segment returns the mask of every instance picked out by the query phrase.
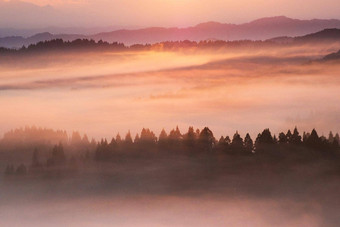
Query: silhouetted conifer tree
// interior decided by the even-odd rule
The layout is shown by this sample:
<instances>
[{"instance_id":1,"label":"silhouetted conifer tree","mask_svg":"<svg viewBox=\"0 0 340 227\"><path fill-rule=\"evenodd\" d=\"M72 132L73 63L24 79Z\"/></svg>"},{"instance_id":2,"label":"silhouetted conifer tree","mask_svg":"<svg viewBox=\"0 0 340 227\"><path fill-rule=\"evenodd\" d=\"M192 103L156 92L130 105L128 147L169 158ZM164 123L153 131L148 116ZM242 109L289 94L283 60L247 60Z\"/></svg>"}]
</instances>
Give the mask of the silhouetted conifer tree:
<instances>
[{"instance_id":1,"label":"silhouetted conifer tree","mask_svg":"<svg viewBox=\"0 0 340 227\"><path fill-rule=\"evenodd\" d=\"M171 130L169 135L169 139L171 140L178 141L182 139L182 135L177 125L176 129Z\"/></svg>"},{"instance_id":2,"label":"silhouetted conifer tree","mask_svg":"<svg viewBox=\"0 0 340 227\"><path fill-rule=\"evenodd\" d=\"M176 129L171 130L169 134L168 139L169 148L174 151L178 151L180 149L182 141L183 138L181 133L177 125Z\"/></svg>"},{"instance_id":3,"label":"silhouetted conifer tree","mask_svg":"<svg viewBox=\"0 0 340 227\"><path fill-rule=\"evenodd\" d=\"M336 147L334 148L339 149L340 143L340 138L338 132L336 135L335 133L334 139L332 145L333 143L333 147Z\"/></svg>"},{"instance_id":4,"label":"silhouetted conifer tree","mask_svg":"<svg viewBox=\"0 0 340 227\"><path fill-rule=\"evenodd\" d=\"M291 134L290 143L297 145L301 144L302 140L301 141L301 136L300 136L298 131L296 127L295 128L292 135Z\"/></svg>"},{"instance_id":5,"label":"silhouetted conifer tree","mask_svg":"<svg viewBox=\"0 0 340 227\"><path fill-rule=\"evenodd\" d=\"M144 151L151 151L155 149L156 148L157 138L153 132L149 129L147 129L143 128L141 132L141 133L138 144L137 148Z\"/></svg>"},{"instance_id":6,"label":"silhouetted conifer tree","mask_svg":"<svg viewBox=\"0 0 340 227\"><path fill-rule=\"evenodd\" d=\"M286 136L282 131L279 135L279 143L282 144L286 144L287 142L287 137Z\"/></svg>"},{"instance_id":7,"label":"silhouetted conifer tree","mask_svg":"<svg viewBox=\"0 0 340 227\"><path fill-rule=\"evenodd\" d=\"M288 130L286 134L286 138L288 143L291 143L292 141L292 134L290 130Z\"/></svg>"},{"instance_id":8,"label":"silhouetted conifer tree","mask_svg":"<svg viewBox=\"0 0 340 227\"><path fill-rule=\"evenodd\" d=\"M269 129L265 129L261 134L259 134L256 140L256 144L272 144L274 143L273 138Z\"/></svg>"},{"instance_id":9,"label":"silhouetted conifer tree","mask_svg":"<svg viewBox=\"0 0 340 227\"><path fill-rule=\"evenodd\" d=\"M249 133L247 133L244 140L244 146L246 153L252 153L254 144L253 145L253 141L250 136Z\"/></svg>"},{"instance_id":10,"label":"silhouetted conifer tree","mask_svg":"<svg viewBox=\"0 0 340 227\"><path fill-rule=\"evenodd\" d=\"M186 150L193 151L191 150L195 149L196 144L197 136L195 132L193 127L189 127L188 131L183 137L183 143L185 146Z\"/></svg>"},{"instance_id":11,"label":"silhouetted conifer tree","mask_svg":"<svg viewBox=\"0 0 340 227\"><path fill-rule=\"evenodd\" d=\"M133 147L133 142L132 137L130 132L129 130L125 137L124 141L124 145L123 147L124 151L132 151Z\"/></svg>"},{"instance_id":12,"label":"silhouetted conifer tree","mask_svg":"<svg viewBox=\"0 0 340 227\"><path fill-rule=\"evenodd\" d=\"M310 135L310 136L307 137L306 141L306 145L310 147L310 148L317 149L320 147L320 143L321 143L320 139L315 129L313 129Z\"/></svg>"},{"instance_id":13,"label":"silhouetted conifer tree","mask_svg":"<svg viewBox=\"0 0 340 227\"><path fill-rule=\"evenodd\" d=\"M303 135L302 141L305 145L306 144L308 139L310 135L310 133L308 133L304 132Z\"/></svg>"},{"instance_id":14,"label":"silhouetted conifer tree","mask_svg":"<svg viewBox=\"0 0 340 227\"><path fill-rule=\"evenodd\" d=\"M221 136L217 143L216 149L219 151L224 151L226 146L225 141L225 140L224 136Z\"/></svg>"},{"instance_id":15,"label":"silhouetted conifer tree","mask_svg":"<svg viewBox=\"0 0 340 227\"><path fill-rule=\"evenodd\" d=\"M117 144L120 145L122 142L122 140L120 135L119 132L116 136L116 140L115 138Z\"/></svg>"},{"instance_id":16,"label":"silhouetted conifer tree","mask_svg":"<svg viewBox=\"0 0 340 227\"><path fill-rule=\"evenodd\" d=\"M333 135L332 131L330 131L328 139L329 143L333 143L334 139L334 135Z\"/></svg>"},{"instance_id":17,"label":"silhouetted conifer tree","mask_svg":"<svg viewBox=\"0 0 340 227\"><path fill-rule=\"evenodd\" d=\"M133 142L132 137L130 132L129 130L127 134L126 134L124 142L128 144L132 144Z\"/></svg>"},{"instance_id":18,"label":"silhouetted conifer tree","mask_svg":"<svg viewBox=\"0 0 340 227\"><path fill-rule=\"evenodd\" d=\"M238 153L243 151L243 140L237 131L236 132L233 137L231 144L231 151L234 153Z\"/></svg>"},{"instance_id":19,"label":"silhouetted conifer tree","mask_svg":"<svg viewBox=\"0 0 340 227\"><path fill-rule=\"evenodd\" d=\"M108 145L105 139L102 144L102 148L105 154L105 155L107 158L112 157L113 153L118 151L121 144L119 144L115 138L112 138L110 143Z\"/></svg>"},{"instance_id":20,"label":"silhouetted conifer tree","mask_svg":"<svg viewBox=\"0 0 340 227\"><path fill-rule=\"evenodd\" d=\"M215 143L215 139L211 130L207 127L205 127L201 132L199 136L199 141L200 149L203 151L208 151L208 152L212 151L213 148Z\"/></svg>"},{"instance_id":21,"label":"silhouetted conifer tree","mask_svg":"<svg viewBox=\"0 0 340 227\"><path fill-rule=\"evenodd\" d=\"M269 129L264 129L262 133L258 134L258 135L255 142L255 148L256 152L262 151L266 151L269 145L273 145L274 144L274 140Z\"/></svg>"},{"instance_id":22,"label":"silhouetted conifer tree","mask_svg":"<svg viewBox=\"0 0 340 227\"><path fill-rule=\"evenodd\" d=\"M165 128L163 128L159 136L158 143L159 149L162 151L166 150L168 147L167 148L168 142L168 136L165 130L163 129Z\"/></svg>"},{"instance_id":23,"label":"silhouetted conifer tree","mask_svg":"<svg viewBox=\"0 0 340 227\"><path fill-rule=\"evenodd\" d=\"M224 137L222 136L218 142L217 146L217 150L220 151L224 152L228 152L230 151L230 147L231 141L229 137L229 136Z\"/></svg>"}]
</instances>

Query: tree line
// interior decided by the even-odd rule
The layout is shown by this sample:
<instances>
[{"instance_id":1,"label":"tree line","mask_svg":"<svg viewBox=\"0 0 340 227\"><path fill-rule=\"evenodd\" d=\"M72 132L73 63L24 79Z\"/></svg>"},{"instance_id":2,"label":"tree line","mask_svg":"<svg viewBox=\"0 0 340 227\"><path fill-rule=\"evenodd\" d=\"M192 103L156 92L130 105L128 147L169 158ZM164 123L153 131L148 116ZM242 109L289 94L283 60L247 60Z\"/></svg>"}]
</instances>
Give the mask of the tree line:
<instances>
[{"instance_id":1,"label":"tree line","mask_svg":"<svg viewBox=\"0 0 340 227\"><path fill-rule=\"evenodd\" d=\"M119 134L109 142L105 138L99 142L95 151L95 160L108 160L113 157L116 153L127 152L138 152L142 151L151 152L196 153L208 152L213 153L221 153L238 155L251 155L270 152L275 153L278 147L283 149L298 148L308 149L319 152L339 152L340 139L338 132L334 135L331 131L327 139L325 136L319 136L315 128L310 132L304 132L301 136L297 128L294 128L293 133L290 129L286 133L282 132L277 136L272 134L268 128L264 130L253 140L248 132L243 139L237 131L231 138L228 136L222 136L218 139L215 138L213 132L207 127L201 130L190 127L187 132L182 134L177 126L168 133L163 129L158 137L149 129L142 129L141 133L136 135L133 141L129 131L123 140Z\"/></svg>"},{"instance_id":2,"label":"tree line","mask_svg":"<svg viewBox=\"0 0 340 227\"><path fill-rule=\"evenodd\" d=\"M168 133L163 129L157 138L154 132L147 128L143 128L142 131L133 138L129 131L123 139L119 133L108 142L107 139L102 139L93 148L93 142L82 147L82 152L78 158L82 160L91 160L100 162L114 160L118 157L126 156L131 158L150 154L154 155L173 154L183 154L193 156L203 154L220 154L238 156L267 156L280 154L282 156L301 155L306 158L310 157L331 156L340 154L340 138L338 133L334 134L330 132L328 137L320 136L314 128L311 132L305 132L301 135L296 127L292 131L282 132L277 135L273 135L269 129L265 129L260 133L253 140L248 132L244 138L236 131L232 137L226 136L222 136L217 140L212 131L207 127L201 130L191 127L183 134L177 126ZM68 160L63 144L61 143L55 145L46 161L41 160L38 149L34 150L31 164L31 168L35 169L62 166L73 166L77 163L77 156L73 153ZM5 171L7 175L16 174L22 175L26 173L27 169L25 165L21 164L16 168L12 165L8 165ZM81 138L77 133L73 133L73 141L82 142Z\"/></svg>"},{"instance_id":3,"label":"tree line","mask_svg":"<svg viewBox=\"0 0 340 227\"><path fill-rule=\"evenodd\" d=\"M262 47L277 46L278 44L269 40L265 41L256 41L248 40L234 41L212 40L206 40L198 42L186 40L182 41L169 41L152 44L135 44L128 46L122 43L114 42L110 43L102 40L96 41L92 39L78 39L71 41L65 41L62 39L53 39L51 40L41 41L35 44L31 44L27 46L23 46L18 49L0 47L0 54L4 55L13 54L19 54L34 53L50 51L76 51L83 50L118 51L147 51L151 50L170 51L182 49L208 49L231 48L248 47L246 48L257 47Z\"/></svg>"}]
</instances>

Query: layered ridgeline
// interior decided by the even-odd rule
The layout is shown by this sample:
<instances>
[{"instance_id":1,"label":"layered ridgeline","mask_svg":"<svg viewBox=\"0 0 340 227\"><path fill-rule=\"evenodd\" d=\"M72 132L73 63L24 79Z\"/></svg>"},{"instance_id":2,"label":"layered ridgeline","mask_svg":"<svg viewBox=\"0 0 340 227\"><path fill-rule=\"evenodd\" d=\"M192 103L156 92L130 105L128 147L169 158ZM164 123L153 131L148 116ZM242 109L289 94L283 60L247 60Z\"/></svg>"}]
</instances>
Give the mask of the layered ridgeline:
<instances>
[{"instance_id":1,"label":"layered ridgeline","mask_svg":"<svg viewBox=\"0 0 340 227\"><path fill-rule=\"evenodd\" d=\"M24 45L27 46L42 41L57 39L62 39L66 41L71 41L77 39L92 39L96 41L102 40L109 42L116 42L125 43L126 45L151 43L151 44L168 41L177 41L188 40L192 41L211 40L227 40L231 41L236 40L264 40L276 37L288 36L292 37L305 35L311 33L317 32L324 29L335 28L340 29L340 21L335 19L331 20L323 20L319 19L309 20L301 20L289 18L283 16L273 17L263 18L242 24L233 24L213 22L202 23L192 27L182 28L175 28L154 27L132 30L124 29L90 35L76 34L68 34L69 30L65 30L63 34L49 34L60 31L47 30L29 37L15 36L9 36L0 38L0 46L11 48L18 48Z\"/></svg>"},{"instance_id":2,"label":"layered ridgeline","mask_svg":"<svg viewBox=\"0 0 340 227\"><path fill-rule=\"evenodd\" d=\"M295 37L288 37L286 36L274 38L262 41L260 40L255 41L249 40L228 41L220 40L212 40L192 41L188 40L180 41L168 41L150 44L137 44L127 45L123 43L115 42L109 42L101 40L97 41L93 39L89 39L85 38L72 40L58 38L56 39L49 39L17 48L0 47L0 54L4 55L41 53L57 51L69 52L80 51L107 51L111 52L132 51L164 51L187 50L220 50L238 48L257 48L280 47L308 45L322 44L339 45L340 41L340 29L326 29L321 31L303 36Z\"/></svg>"},{"instance_id":3,"label":"layered ridgeline","mask_svg":"<svg viewBox=\"0 0 340 227\"><path fill-rule=\"evenodd\" d=\"M103 139L99 142L89 141L85 134L82 139L76 131L69 139L66 132L43 129L29 128L11 131L5 135L0 144L0 149L3 156L5 152L15 154L7 157L8 164L5 170L6 175L16 174L26 174L28 169L32 170L45 171L52 168L76 167L80 162L86 166L86 162L116 162L132 160L150 160L161 157L185 156L189 158L205 157L209 156L217 158L222 157L244 157L255 160L262 159L273 163L289 161L295 163L327 159L335 161L340 160L340 141L339 134L330 132L328 137L318 135L315 129L310 132L304 132L301 136L297 128L292 131L282 132L275 136L266 128L253 139L248 133L243 139L237 131L232 137L223 136L218 139L214 137L213 131L206 127L201 130L190 127L187 132L181 133L178 127L168 133L163 129L158 137L149 129L144 129L133 138L129 131L123 138L118 134L109 141ZM17 159L24 161L20 164Z\"/></svg>"}]
</instances>

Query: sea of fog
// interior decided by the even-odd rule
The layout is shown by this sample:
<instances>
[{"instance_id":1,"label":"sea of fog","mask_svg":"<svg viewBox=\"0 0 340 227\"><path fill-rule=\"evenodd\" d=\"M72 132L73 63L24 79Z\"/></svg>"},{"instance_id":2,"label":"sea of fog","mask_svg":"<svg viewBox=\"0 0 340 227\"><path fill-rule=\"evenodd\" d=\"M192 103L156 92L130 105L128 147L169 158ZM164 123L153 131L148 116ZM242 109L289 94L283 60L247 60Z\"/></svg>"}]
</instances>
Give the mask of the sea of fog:
<instances>
[{"instance_id":1,"label":"sea of fog","mask_svg":"<svg viewBox=\"0 0 340 227\"><path fill-rule=\"evenodd\" d=\"M209 126L217 136L231 134L238 130L242 136L249 131L253 137L264 128L270 128L274 133L296 126L301 130L309 131L314 127L322 134L328 135L329 130L339 131L340 98L340 64L322 63L312 61L340 48L336 46L308 46L264 49L260 50L232 50L201 52L134 52L112 53L50 54L41 54L5 61L0 64L0 135L13 128L33 125L57 129L77 130L97 139L104 137L109 138L118 133L124 134L130 129L133 135L148 126L158 134L164 128L168 131L178 125L183 132L189 126L200 128Z\"/></svg>"},{"instance_id":2,"label":"sea of fog","mask_svg":"<svg viewBox=\"0 0 340 227\"><path fill-rule=\"evenodd\" d=\"M44 201L17 202L17 206L2 206L0 215L2 226L57 226L116 226L125 227L138 226L142 227L191 226L250 226L254 227L285 226L308 226L313 227L326 226L319 216L318 207L313 206L313 204L306 204L302 205L294 201L266 200L251 199L249 200L205 197L201 198L170 196L166 196L162 197L158 196L131 196L123 198L115 197L91 198L79 200L69 199L64 199Z\"/></svg>"},{"instance_id":3,"label":"sea of fog","mask_svg":"<svg viewBox=\"0 0 340 227\"><path fill-rule=\"evenodd\" d=\"M57 175L45 172L23 176L8 176L0 175L0 226L6 227L21 226L44 226L48 227L67 226L122 226L126 227L139 226L143 227L198 226L254 226L258 227L281 226L301 227L338 226L340 222L338 213L340 206L338 193L340 189L338 163L328 160L318 160L306 163L264 163L254 161L255 157L225 156L204 157L166 156L157 160L141 159L101 163L92 161L79 165L76 171Z\"/></svg>"},{"instance_id":4,"label":"sea of fog","mask_svg":"<svg viewBox=\"0 0 340 227\"><path fill-rule=\"evenodd\" d=\"M13 128L33 125L56 129L77 130L97 139L104 137L109 139L119 132L124 135L130 129L133 135L146 126L158 133L164 128L168 131L177 125L183 132L189 125L197 128L210 127L217 137L221 135L232 135L237 129L243 137L247 131L253 136L267 127L275 133L297 126L300 132L316 128L320 134L328 135L329 130L340 131L340 65L336 63L315 61L324 55L337 50L339 46L315 46L254 50L213 51L93 53L61 54L43 54L9 59L0 63L0 135ZM205 159L195 162L176 159L125 165L121 163L111 164L91 163L74 175L54 178L34 175L7 177L0 173L0 226L158 226L339 226L339 207L338 194L340 190L338 163L329 161L294 166L289 168L274 165L270 169L266 164L250 166L247 160L238 167L234 158L210 163Z\"/></svg>"}]
</instances>

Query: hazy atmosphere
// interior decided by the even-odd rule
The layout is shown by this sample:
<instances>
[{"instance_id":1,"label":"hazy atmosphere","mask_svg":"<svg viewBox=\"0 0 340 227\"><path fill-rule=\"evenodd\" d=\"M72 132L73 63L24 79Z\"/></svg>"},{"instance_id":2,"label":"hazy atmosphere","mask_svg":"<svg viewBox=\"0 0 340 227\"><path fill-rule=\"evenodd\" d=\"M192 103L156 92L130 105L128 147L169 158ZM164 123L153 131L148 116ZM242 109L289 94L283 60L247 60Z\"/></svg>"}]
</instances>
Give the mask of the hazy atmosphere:
<instances>
[{"instance_id":1,"label":"hazy atmosphere","mask_svg":"<svg viewBox=\"0 0 340 227\"><path fill-rule=\"evenodd\" d=\"M299 4L294 0L241 0L237 1L227 0L146 0L142 1L136 0L100 0L96 1L86 0L57 0L53 1L43 0L30 0L22 1L12 0L8 1L0 0L0 27L31 28L56 26L69 27L104 27L111 26L119 28L144 27L154 26L171 27L181 27L192 26L203 22L212 21L216 21L224 23L244 23L261 17L278 16L283 15L299 19L312 19L316 18L323 19L340 19L339 15L340 7L337 0L325 0L321 2L316 0L311 0L306 3Z\"/></svg>"},{"instance_id":2,"label":"hazy atmosphere","mask_svg":"<svg viewBox=\"0 0 340 227\"><path fill-rule=\"evenodd\" d=\"M266 227L276 226L285 227L340 227L340 134L340 2L335 0L299 2L292 0L143 0L54 0L0 0L0 227L69 226L104 227L108 226L131 227L251 226Z\"/></svg>"},{"instance_id":3,"label":"hazy atmosphere","mask_svg":"<svg viewBox=\"0 0 340 227\"><path fill-rule=\"evenodd\" d=\"M338 64L310 62L338 49L340 45L328 46L312 46L252 50L241 50L232 53L227 51L213 52L164 52L92 53L84 56L79 54L45 55L1 65L0 101L5 108L1 111L0 128L1 133L20 126L33 125L59 129L78 130L95 138L109 137L119 132L125 134L129 129L134 135L143 127L151 127L159 133L162 128L169 130L177 125L184 129L192 125L199 127L209 126L220 135L238 130L242 133L249 131L254 135L266 125L276 132L296 126L304 130L316 128L325 135L330 131L339 131L339 80L337 76L340 70Z\"/></svg>"}]
</instances>

